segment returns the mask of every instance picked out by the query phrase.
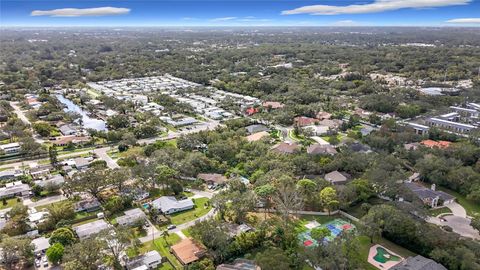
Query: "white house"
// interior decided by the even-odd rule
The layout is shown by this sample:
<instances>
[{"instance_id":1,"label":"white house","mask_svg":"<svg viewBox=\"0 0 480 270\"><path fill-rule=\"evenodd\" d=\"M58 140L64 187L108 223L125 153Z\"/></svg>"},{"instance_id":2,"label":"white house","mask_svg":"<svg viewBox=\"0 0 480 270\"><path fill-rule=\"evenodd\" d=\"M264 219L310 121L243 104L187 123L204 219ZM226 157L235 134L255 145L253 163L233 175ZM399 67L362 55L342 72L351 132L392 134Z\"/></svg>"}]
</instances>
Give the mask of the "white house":
<instances>
[{"instance_id":1,"label":"white house","mask_svg":"<svg viewBox=\"0 0 480 270\"><path fill-rule=\"evenodd\" d=\"M178 201L175 197L171 196L162 196L151 203L153 208L159 209L160 210L164 213L166 214L170 214L187 210L194 208L194 204L192 200L188 198L183 200Z\"/></svg>"},{"instance_id":2,"label":"white house","mask_svg":"<svg viewBox=\"0 0 480 270\"><path fill-rule=\"evenodd\" d=\"M135 208L130 210L124 211L125 215L117 217L116 221L119 225L124 226L130 226L136 223L137 222L143 221L147 218L145 214L142 210L138 208Z\"/></svg>"},{"instance_id":3,"label":"white house","mask_svg":"<svg viewBox=\"0 0 480 270\"><path fill-rule=\"evenodd\" d=\"M132 270L142 270L157 269L162 263L162 258L160 254L156 251L154 250L148 252L133 259L127 263L127 269Z\"/></svg>"},{"instance_id":4,"label":"white house","mask_svg":"<svg viewBox=\"0 0 480 270\"><path fill-rule=\"evenodd\" d=\"M20 144L15 142L16 143L11 143L0 145L0 149L6 154L8 155L13 154L19 153L21 149L21 148Z\"/></svg>"},{"instance_id":5,"label":"white house","mask_svg":"<svg viewBox=\"0 0 480 270\"><path fill-rule=\"evenodd\" d=\"M73 228L80 240L86 239L103 231L109 229L109 224L107 223L103 220L97 220L92 222L84 224L78 226Z\"/></svg>"}]
</instances>

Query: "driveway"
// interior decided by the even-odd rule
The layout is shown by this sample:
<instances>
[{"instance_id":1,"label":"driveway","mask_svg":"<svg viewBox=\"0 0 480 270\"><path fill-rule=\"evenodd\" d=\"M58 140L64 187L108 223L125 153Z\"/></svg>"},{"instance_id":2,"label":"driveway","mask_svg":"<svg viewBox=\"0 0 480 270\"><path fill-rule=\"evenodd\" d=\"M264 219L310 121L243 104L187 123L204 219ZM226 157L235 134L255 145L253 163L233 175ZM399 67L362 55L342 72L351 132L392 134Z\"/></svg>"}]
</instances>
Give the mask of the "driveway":
<instances>
[{"instance_id":1,"label":"driveway","mask_svg":"<svg viewBox=\"0 0 480 270\"><path fill-rule=\"evenodd\" d=\"M479 231L470 226L470 219L462 217L451 215L447 215L442 217L444 221L436 217L431 217L426 220L429 222L441 226L448 226L452 228L453 232L457 233L462 236L478 240L480 240L480 236Z\"/></svg>"},{"instance_id":2,"label":"driveway","mask_svg":"<svg viewBox=\"0 0 480 270\"><path fill-rule=\"evenodd\" d=\"M456 202L452 202L454 203L446 204L446 208L447 207L451 210L453 215L456 216L460 217L467 218L467 214L466 211L463 206Z\"/></svg>"},{"instance_id":3,"label":"driveway","mask_svg":"<svg viewBox=\"0 0 480 270\"><path fill-rule=\"evenodd\" d=\"M105 161L107 165L110 169L115 169L120 167L107 153L107 151L111 148L109 147L102 147L104 148L99 148L94 150L93 152L101 159Z\"/></svg>"}]
</instances>

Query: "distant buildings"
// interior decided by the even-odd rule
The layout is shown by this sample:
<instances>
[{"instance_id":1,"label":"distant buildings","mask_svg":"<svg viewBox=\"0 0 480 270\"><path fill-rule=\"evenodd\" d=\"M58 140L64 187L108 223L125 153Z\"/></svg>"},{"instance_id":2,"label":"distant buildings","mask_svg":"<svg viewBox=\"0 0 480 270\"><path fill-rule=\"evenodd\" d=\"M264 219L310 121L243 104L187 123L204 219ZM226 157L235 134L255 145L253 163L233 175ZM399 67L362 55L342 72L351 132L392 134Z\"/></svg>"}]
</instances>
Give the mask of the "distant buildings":
<instances>
[{"instance_id":1,"label":"distant buildings","mask_svg":"<svg viewBox=\"0 0 480 270\"><path fill-rule=\"evenodd\" d=\"M179 212L188 210L193 209L195 205L191 199L187 199L179 200L172 196L162 196L151 203L152 207L161 211L162 213L167 214L171 214Z\"/></svg>"},{"instance_id":2,"label":"distant buildings","mask_svg":"<svg viewBox=\"0 0 480 270\"><path fill-rule=\"evenodd\" d=\"M197 175L197 179L199 179L203 181L208 185L216 186L223 185L227 182L227 179L224 175L220 174L213 173L213 174L202 173Z\"/></svg>"},{"instance_id":3,"label":"distant buildings","mask_svg":"<svg viewBox=\"0 0 480 270\"><path fill-rule=\"evenodd\" d=\"M334 185L342 185L347 183L348 179L347 175L344 173L343 173L336 171L332 171L334 172L327 173L324 178L327 181Z\"/></svg>"},{"instance_id":4,"label":"distant buildings","mask_svg":"<svg viewBox=\"0 0 480 270\"><path fill-rule=\"evenodd\" d=\"M271 148L274 152L282 154L292 154L297 152L300 151L301 147L298 145L294 143L283 142L276 145Z\"/></svg>"}]
</instances>

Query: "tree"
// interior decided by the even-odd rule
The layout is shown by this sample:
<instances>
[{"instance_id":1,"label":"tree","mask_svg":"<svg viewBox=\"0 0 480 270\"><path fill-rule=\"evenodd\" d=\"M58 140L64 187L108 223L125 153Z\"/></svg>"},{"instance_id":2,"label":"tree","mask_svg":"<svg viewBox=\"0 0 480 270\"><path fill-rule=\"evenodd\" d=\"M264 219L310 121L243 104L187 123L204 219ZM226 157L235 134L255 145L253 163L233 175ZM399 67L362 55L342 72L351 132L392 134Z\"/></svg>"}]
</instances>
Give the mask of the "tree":
<instances>
[{"instance_id":1,"label":"tree","mask_svg":"<svg viewBox=\"0 0 480 270\"><path fill-rule=\"evenodd\" d=\"M289 176L284 175L279 178L275 184L275 189L276 191L273 197L273 199L277 208L280 212L286 225L290 219L290 215L301 209L303 205L302 199L300 194L296 188L295 181Z\"/></svg>"},{"instance_id":2,"label":"tree","mask_svg":"<svg viewBox=\"0 0 480 270\"><path fill-rule=\"evenodd\" d=\"M103 170L94 168L90 168L85 171L79 172L73 175L73 179L67 183L67 187L72 191L77 192L86 192L95 198L101 200L100 193L103 190L107 183L108 177L107 170Z\"/></svg>"},{"instance_id":3,"label":"tree","mask_svg":"<svg viewBox=\"0 0 480 270\"><path fill-rule=\"evenodd\" d=\"M480 214L479 216L478 214L474 216L471 220L471 221L470 225L477 230L480 231Z\"/></svg>"},{"instance_id":4,"label":"tree","mask_svg":"<svg viewBox=\"0 0 480 270\"><path fill-rule=\"evenodd\" d=\"M0 265L2 265L7 269L14 269L13 265L23 262L27 265L29 265L33 262L34 254L34 246L29 238L22 238L24 237L14 238L8 236L4 237L0 243L0 258L3 258L0 261Z\"/></svg>"},{"instance_id":5,"label":"tree","mask_svg":"<svg viewBox=\"0 0 480 270\"><path fill-rule=\"evenodd\" d=\"M104 255L103 250L104 250L104 246L102 241L98 239L86 239L72 245L65 253L63 259L64 265L68 265L67 269L96 270L103 262ZM76 268L72 268L75 266Z\"/></svg>"},{"instance_id":6,"label":"tree","mask_svg":"<svg viewBox=\"0 0 480 270\"><path fill-rule=\"evenodd\" d=\"M325 227L318 227L313 229L312 228L310 235L311 233L312 238L316 239L317 240L321 240L326 237L330 235L331 233L329 229Z\"/></svg>"},{"instance_id":7,"label":"tree","mask_svg":"<svg viewBox=\"0 0 480 270\"><path fill-rule=\"evenodd\" d=\"M270 208L271 202L272 197L275 192L275 187L274 187L270 184L266 184L255 188L255 192L259 198L260 197L264 201L265 205L265 219Z\"/></svg>"},{"instance_id":8,"label":"tree","mask_svg":"<svg viewBox=\"0 0 480 270\"><path fill-rule=\"evenodd\" d=\"M64 246L60 243L55 243L47 249L46 254L47 257L49 261L56 265L57 264L60 262L63 256L64 252Z\"/></svg>"},{"instance_id":9,"label":"tree","mask_svg":"<svg viewBox=\"0 0 480 270\"><path fill-rule=\"evenodd\" d=\"M157 184L161 186L162 190L163 189L168 185L168 182L178 175L178 171L177 171L166 165L158 165L155 170L156 176L156 180Z\"/></svg>"},{"instance_id":10,"label":"tree","mask_svg":"<svg viewBox=\"0 0 480 270\"><path fill-rule=\"evenodd\" d=\"M227 229L223 228L220 222L216 220L212 219L208 219L196 223L190 230L191 234L193 238L198 240L206 246L216 262L218 263L223 261L227 255L227 248L230 242L230 237L226 233Z\"/></svg>"},{"instance_id":11,"label":"tree","mask_svg":"<svg viewBox=\"0 0 480 270\"><path fill-rule=\"evenodd\" d=\"M297 182L297 188L302 195L303 196L304 204L312 206L316 201L317 189L317 184L311 180L307 179L302 179Z\"/></svg>"},{"instance_id":12,"label":"tree","mask_svg":"<svg viewBox=\"0 0 480 270\"><path fill-rule=\"evenodd\" d=\"M335 189L332 187L326 187L320 191L320 201L323 206L323 207L327 209L330 216L331 211L336 208L339 204L339 203Z\"/></svg>"},{"instance_id":13,"label":"tree","mask_svg":"<svg viewBox=\"0 0 480 270\"><path fill-rule=\"evenodd\" d=\"M123 168L119 168L108 171L108 183L115 186L120 192L123 191L124 186L126 182L130 179L131 175L131 173L129 169Z\"/></svg>"},{"instance_id":14,"label":"tree","mask_svg":"<svg viewBox=\"0 0 480 270\"><path fill-rule=\"evenodd\" d=\"M286 253L282 250L278 248L272 247L262 252L257 254L255 258L256 263L259 265L262 270L287 270L291 269L290 266L290 262Z\"/></svg>"},{"instance_id":15,"label":"tree","mask_svg":"<svg viewBox=\"0 0 480 270\"><path fill-rule=\"evenodd\" d=\"M69 228L65 227L61 227L52 232L51 237L50 235L49 241L50 245L52 245L56 243L59 243L63 245L63 246L67 246L71 245L77 241L77 239L73 231Z\"/></svg>"},{"instance_id":16,"label":"tree","mask_svg":"<svg viewBox=\"0 0 480 270\"><path fill-rule=\"evenodd\" d=\"M50 162L53 167L57 167L58 161L58 154L55 146L50 146L48 150Z\"/></svg>"},{"instance_id":17,"label":"tree","mask_svg":"<svg viewBox=\"0 0 480 270\"><path fill-rule=\"evenodd\" d=\"M121 256L125 249L130 245L131 241L131 231L127 228L117 228L113 231L109 231L107 230L102 233L99 237L103 243L103 245L106 249L107 252L110 256L112 260L112 264L113 268L118 270L123 269L121 262Z\"/></svg>"},{"instance_id":18,"label":"tree","mask_svg":"<svg viewBox=\"0 0 480 270\"><path fill-rule=\"evenodd\" d=\"M53 130L52 126L49 124L45 122L38 122L33 124L33 128L39 135L43 137L47 137L50 136L50 135Z\"/></svg>"}]
</instances>

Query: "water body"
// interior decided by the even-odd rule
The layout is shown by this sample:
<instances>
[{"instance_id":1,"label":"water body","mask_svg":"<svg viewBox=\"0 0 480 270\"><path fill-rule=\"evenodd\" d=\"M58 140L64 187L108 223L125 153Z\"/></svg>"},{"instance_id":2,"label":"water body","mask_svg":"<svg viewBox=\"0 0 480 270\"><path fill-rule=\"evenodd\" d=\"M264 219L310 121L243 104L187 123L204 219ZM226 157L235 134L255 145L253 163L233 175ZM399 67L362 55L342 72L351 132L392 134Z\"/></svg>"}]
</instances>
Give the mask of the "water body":
<instances>
[{"instance_id":1,"label":"water body","mask_svg":"<svg viewBox=\"0 0 480 270\"><path fill-rule=\"evenodd\" d=\"M72 112L80 114L82 118L83 122L83 127L87 129L94 129L98 131L105 131L106 129L106 125L104 121L102 120L97 119L89 117L85 111L75 104L70 100L66 98L62 95L56 95L57 99L62 103L68 107L64 109L64 110L68 112Z\"/></svg>"}]
</instances>

